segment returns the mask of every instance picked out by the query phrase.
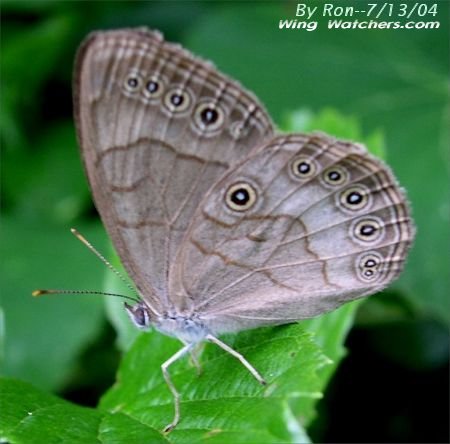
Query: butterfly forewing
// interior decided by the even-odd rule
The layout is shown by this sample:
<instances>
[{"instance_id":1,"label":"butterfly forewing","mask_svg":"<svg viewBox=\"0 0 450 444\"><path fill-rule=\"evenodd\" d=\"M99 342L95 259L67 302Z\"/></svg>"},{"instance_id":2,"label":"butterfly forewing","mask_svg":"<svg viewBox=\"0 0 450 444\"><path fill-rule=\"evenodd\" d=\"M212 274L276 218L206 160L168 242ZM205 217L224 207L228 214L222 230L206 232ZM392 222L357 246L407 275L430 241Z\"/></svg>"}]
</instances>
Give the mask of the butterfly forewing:
<instances>
[{"instance_id":1,"label":"butterfly forewing","mask_svg":"<svg viewBox=\"0 0 450 444\"><path fill-rule=\"evenodd\" d=\"M414 233L405 197L389 169L358 144L337 141L323 134L307 135L295 134L277 137L230 172L214 186L197 211L179 256L180 272L170 289L176 294L186 294L180 298L188 309L200 314L217 333L270 324L282 323L312 317L335 308L343 303L382 289L399 274Z\"/></svg>"},{"instance_id":2,"label":"butterfly forewing","mask_svg":"<svg viewBox=\"0 0 450 444\"><path fill-rule=\"evenodd\" d=\"M273 124L258 100L239 85L218 72L210 63L200 60L178 46L166 43L159 33L142 30L120 30L94 33L86 39L78 54L74 86L76 123L85 166L97 208L125 267L143 296L156 313L162 313L172 305L168 287L169 268L174 266L175 255L195 210L208 190L230 167L273 135Z\"/></svg>"}]
</instances>

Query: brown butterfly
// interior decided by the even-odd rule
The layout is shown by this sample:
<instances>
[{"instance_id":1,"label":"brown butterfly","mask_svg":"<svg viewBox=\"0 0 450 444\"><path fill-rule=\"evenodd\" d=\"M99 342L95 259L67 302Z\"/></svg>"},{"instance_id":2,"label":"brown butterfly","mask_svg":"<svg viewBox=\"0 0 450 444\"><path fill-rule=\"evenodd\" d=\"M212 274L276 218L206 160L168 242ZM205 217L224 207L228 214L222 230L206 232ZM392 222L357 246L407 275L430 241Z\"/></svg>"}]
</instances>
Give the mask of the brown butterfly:
<instances>
[{"instance_id":1,"label":"brown butterfly","mask_svg":"<svg viewBox=\"0 0 450 444\"><path fill-rule=\"evenodd\" d=\"M130 317L139 328L154 327L163 333L176 337L185 345L162 365L163 375L175 399L175 415L166 432L176 426L180 418L180 397L169 376L168 367L202 341L211 341L240 360L261 384L266 382L244 357L218 339L217 335L266 325L283 324L319 315L350 301L376 292L387 286L401 271L414 231L404 193L389 168L359 144L338 140L323 134L276 134L270 118L255 96L205 62L179 46L165 42L160 33L141 28L92 33L82 45L77 56L74 91L76 124L83 158L96 206L125 268L136 286L140 301L133 306L125 304Z\"/></svg>"}]
</instances>

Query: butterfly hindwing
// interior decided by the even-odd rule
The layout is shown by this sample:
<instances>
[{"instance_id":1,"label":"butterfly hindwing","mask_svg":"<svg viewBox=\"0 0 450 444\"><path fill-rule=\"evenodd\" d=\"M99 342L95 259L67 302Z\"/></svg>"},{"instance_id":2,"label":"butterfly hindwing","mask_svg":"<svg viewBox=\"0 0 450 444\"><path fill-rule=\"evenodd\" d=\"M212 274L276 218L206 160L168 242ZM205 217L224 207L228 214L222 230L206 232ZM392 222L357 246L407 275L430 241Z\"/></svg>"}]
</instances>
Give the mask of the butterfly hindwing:
<instances>
[{"instance_id":1,"label":"butterfly hindwing","mask_svg":"<svg viewBox=\"0 0 450 444\"><path fill-rule=\"evenodd\" d=\"M178 303L198 313L219 331L237 330L267 324L283 323L311 317L333 309L345 302L378 291L398 276L413 236L413 229L404 195L388 167L368 153L361 145L336 140L321 134L309 135L293 134L278 136L231 171L213 187L197 211L179 255L180 272L170 288L176 294L183 294Z\"/></svg>"}]
</instances>

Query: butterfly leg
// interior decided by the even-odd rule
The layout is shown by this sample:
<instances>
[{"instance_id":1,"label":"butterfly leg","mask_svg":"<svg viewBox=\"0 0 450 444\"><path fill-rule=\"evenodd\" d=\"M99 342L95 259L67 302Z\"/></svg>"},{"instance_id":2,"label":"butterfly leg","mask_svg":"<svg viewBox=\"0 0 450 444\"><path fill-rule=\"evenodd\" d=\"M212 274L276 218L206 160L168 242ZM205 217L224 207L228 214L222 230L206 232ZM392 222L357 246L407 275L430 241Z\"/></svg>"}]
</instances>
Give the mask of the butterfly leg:
<instances>
[{"instance_id":1,"label":"butterfly leg","mask_svg":"<svg viewBox=\"0 0 450 444\"><path fill-rule=\"evenodd\" d=\"M224 350L239 360L250 372L254 376L257 381L263 385L265 385L268 383L264 379L254 367L245 359L243 355L242 355L220 340L214 336L209 333L206 337L207 340L214 343Z\"/></svg>"},{"instance_id":2,"label":"butterfly leg","mask_svg":"<svg viewBox=\"0 0 450 444\"><path fill-rule=\"evenodd\" d=\"M172 422L165 427L163 431L166 433L171 431L178 423L180 419L180 395L174 385L170 377L168 370L169 366L182 357L191 350L194 344L191 343L187 344L161 365L161 369L165 380L173 396L174 400L174 417Z\"/></svg>"}]
</instances>

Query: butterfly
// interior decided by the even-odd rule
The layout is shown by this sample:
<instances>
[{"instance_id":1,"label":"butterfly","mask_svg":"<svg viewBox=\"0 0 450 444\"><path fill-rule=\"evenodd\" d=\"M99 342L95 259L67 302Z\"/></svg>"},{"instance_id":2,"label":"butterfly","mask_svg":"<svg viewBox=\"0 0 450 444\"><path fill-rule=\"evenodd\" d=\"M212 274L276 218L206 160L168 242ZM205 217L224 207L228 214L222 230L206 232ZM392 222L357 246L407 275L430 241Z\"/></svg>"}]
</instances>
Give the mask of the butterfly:
<instances>
[{"instance_id":1,"label":"butterfly","mask_svg":"<svg viewBox=\"0 0 450 444\"><path fill-rule=\"evenodd\" d=\"M181 341L183 347L162 365L163 375L174 397L174 418L164 430L169 431L180 421L180 395L170 378L168 367L203 341L213 342L239 360L262 385L265 379L245 358L218 338L220 334L269 325L283 324L313 317L334 309L344 303L380 291L399 275L414 235L414 227L405 195L388 166L373 156L360 144L336 139L326 134L278 134L266 110L256 97L235 81L221 73L210 63L200 59L178 45L167 43L159 32L138 28L91 33L80 47L76 62L74 88L75 121L83 159L96 207L126 270L134 283L140 299L135 305L124 304L127 312L137 328L154 328Z\"/></svg>"}]
</instances>

